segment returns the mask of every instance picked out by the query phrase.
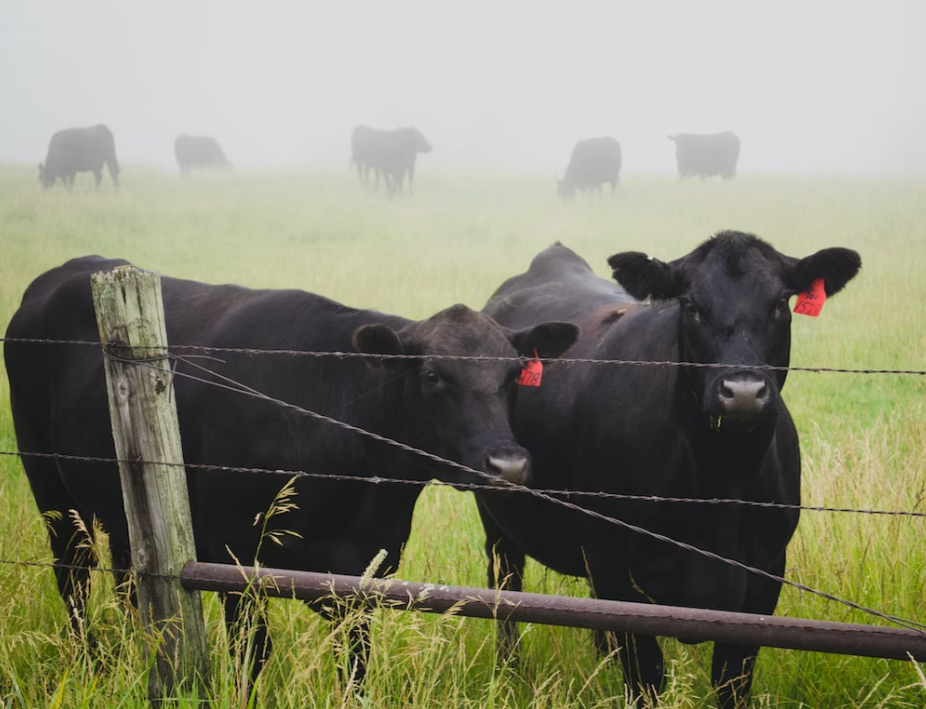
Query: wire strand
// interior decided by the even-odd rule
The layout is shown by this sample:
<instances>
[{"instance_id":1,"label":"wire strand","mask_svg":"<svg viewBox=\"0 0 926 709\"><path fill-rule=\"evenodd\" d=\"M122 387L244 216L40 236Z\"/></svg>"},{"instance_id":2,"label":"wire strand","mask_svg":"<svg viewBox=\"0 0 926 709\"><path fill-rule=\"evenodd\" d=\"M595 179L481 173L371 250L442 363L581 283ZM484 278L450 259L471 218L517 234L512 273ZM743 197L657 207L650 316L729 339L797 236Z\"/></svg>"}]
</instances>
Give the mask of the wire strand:
<instances>
[{"instance_id":1,"label":"wire strand","mask_svg":"<svg viewBox=\"0 0 926 709\"><path fill-rule=\"evenodd\" d=\"M311 357L360 358L383 360L446 360L488 362L526 362L532 359L524 357L495 357L487 356L427 354L423 355L381 354L336 351L326 352L282 349L240 348L193 345L168 345L168 351L182 350L253 355L278 355ZM682 367L708 369L743 369L745 365L735 364L638 360L606 360L583 358L565 358L538 358L538 361L549 364L560 363L568 365L583 364L626 366ZM844 368L803 366L749 365L748 369L758 371L772 371L880 375L905 375L926 376L926 370L869 368ZM102 347L99 341L39 339L35 338L0 338L0 342L93 346ZM120 345L120 349L131 349L133 347Z\"/></svg>"},{"instance_id":2,"label":"wire strand","mask_svg":"<svg viewBox=\"0 0 926 709\"><path fill-rule=\"evenodd\" d=\"M373 484L394 484L427 487L427 486L446 487L461 491L480 491L503 492L507 494L524 494L527 490L553 495L661 503L720 505L738 505L751 507L816 512L839 513L851 513L874 516L906 517L919 519L926 518L926 512L895 510L804 505L725 498L691 498L549 488L508 489L486 484L392 478L355 476L342 474L236 466L121 459L116 458L33 452L0 451L0 456L23 457L39 457L75 461L113 464L126 463L139 463L163 466L226 472L281 475L285 476Z\"/></svg>"},{"instance_id":3,"label":"wire strand","mask_svg":"<svg viewBox=\"0 0 926 709\"><path fill-rule=\"evenodd\" d=\"M216 382L175 370L174 375L276 404L288 410L334 425L431 460L495 482L498 490L520 490L539 499L561 506L611 525L646 536L685 550L814 595L906 628L922 632L926 629L926 625L885 613L774 574L767 571L672 538L630 523L526 487L501 480L487 473L456 462L448 460L422 450L273 397L258 391L242 383L201 366L186 361L188 364L213 375L228 383ZM125 359L126 363L149 368L155 368L150 363ZM185 361L182 357L171 356L180 361Z\"/></svg>"}]
</instances>

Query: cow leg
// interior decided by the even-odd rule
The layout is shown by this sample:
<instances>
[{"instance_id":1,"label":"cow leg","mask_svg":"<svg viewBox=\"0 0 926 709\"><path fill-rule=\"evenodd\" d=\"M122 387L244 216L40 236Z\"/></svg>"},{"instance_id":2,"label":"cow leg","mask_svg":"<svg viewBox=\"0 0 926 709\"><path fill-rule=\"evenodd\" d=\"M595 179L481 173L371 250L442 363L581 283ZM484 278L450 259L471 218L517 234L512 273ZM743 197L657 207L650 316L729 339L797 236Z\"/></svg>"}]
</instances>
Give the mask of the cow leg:
<instances>
[{"instance_id":1,"label":"cow leg","mask_svg":"<svg viewBox=\"0 0 926 709\"><path fill-rule=\"evenodd\" d=\"M749 706L754 667L760 647L756 645L737 645L721 643L715 643L712 664L712 683L716 690L719 709L744 709ZM750 582L744 611L766 615L773 615L780 594L781 584L765 577L754 576ZM787 556L783 553L768 570L772 574L783 576Z\"/></svg>"},{"instance_id":2,"label":"cow leg","mask_svg":"<svg viewBox=\"0 0 926 709\"><path fill-rule=\"evenodd\" d=\"M77 510L77 504L64 487L56 460L45 458L23 456L21 460L31 487L36 504L45 522L55 563L53 569L59 593L65 605L72 629L80 636L85 627L87 595L89 589L90 569L95 563L92 544L80 543L89 541L80 531L75 529L71 510ZM48 448L20 429L17 433L20 450L40 451ZM86 518L81 517L82 523L88 534L93 535L93 528Z\"/></svg>"},{"instance_id":3,"label":"cow leg","mask_svg":"<svg viewBox=\"0 0 926 709\"><path fill-rule=\"evenodd\" d=\"M599 655L605 656L617 650L622 668L626 690L633 698L633 706L639 706L642 699L645 706L656 704L658 695L664 682L664 659L657 640L654 636L627 633L623 634L595 630L595 641Z\"/></svg>"},{"instance_id":4,"label":"cow leg","mask_svg":"<svg viewBox=\"0 0 926 709\"><path fill-rule=\"evenodd\" d=\"M645 705L655 704L665 680L664 658L657 640L654 636L628 633L595 632L596 645L600 654L610 653L617 649L621 663L627 693L633 696L634 706L640 706L641 699ZM628 569L600 568L589 560L593 592L597 598L637 602L646 602L646 598L641 596Z\"/></svg>"},{"instance_id":5,"label":"cow leg","mask_svg":"<svg viewBox=\"0 0 926 709\"><path fill-rule=\"evenodd\" d=\"M365 616L350 619L351 624L348 629L347 666L339 664L338 669L339 677L342 682L352 682L357 689L362 692L362 687L366 675L370 651L370 620ZM348 619L351 609L342 603L332 603L330 598L316 601L306 602L309 607L327 620L335 624L342 624Z\"/></svg>"},{"instance_id":6,"label":"cow leg","mask_svg":"<svg viewBox=\"0 0 926 709\"><path fill-rule=\"evenodd\" d=\"M272 649L272 642L267 629L267 599L237 594L221 594L224 606L229 649L235 664L236 674L240 673L239 679L240 685L249 698L256 690L256 683L260 672L268 660Z\"/></svg>"},{"instance_id":7,"label":"cow leg","mask_svg":"<svg viewBox=\"0 0 926 709\"><path fill-rule=\"evenodd\" d=\"M486 535L485 550L488 558L487 577L488 587L512 591L521 591L523 587L523 578L526 559L524 552L502 531L477 499L477 505ZM497 656L500 663L517 660L519 634L517 622L509 620L499 620L498 625Z\"/></svg>"},{"instance_id":8,"label":"cow leg","mask_svg":"<svg viewBox=\"0 0 926 709\"><path fill-rule=\"evenodd\" d=\"M102 169L100 168L92 170L95 181L95 188L98 190L100 186L102 178Z\"/></svg>"},{"instance_id":9,"label":"cow leg","mask_svg":"<svg viewBox=\"0 0 926 709\"><path fill-rule=\"evenodd\" d=\"M134 607L138 607L137 587L129 572L132 567L131 547L129 541L127 524L119 529L107 530L109 534L109 543L112 560L114 581L117 590L124 594L125 599Z\"/></svg>"}]
</instances>

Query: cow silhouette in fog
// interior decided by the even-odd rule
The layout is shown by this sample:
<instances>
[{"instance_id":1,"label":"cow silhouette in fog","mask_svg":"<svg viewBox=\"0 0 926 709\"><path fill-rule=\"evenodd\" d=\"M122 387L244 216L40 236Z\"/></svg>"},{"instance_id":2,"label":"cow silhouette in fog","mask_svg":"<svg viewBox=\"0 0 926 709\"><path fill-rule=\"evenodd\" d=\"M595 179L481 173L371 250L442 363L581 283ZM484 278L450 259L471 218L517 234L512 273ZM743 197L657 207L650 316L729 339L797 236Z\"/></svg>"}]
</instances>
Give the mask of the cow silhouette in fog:
<instances>
[{"instance_id":1,"label":"cow silhouette in fog","mask_svg":"<svg viewBox=\"0 0 926 709\"><path fill-rule=\"evenodd\" d=\"M582 191L593 190L600 192L603 183L609 183L613 194L617 185L622 162L621 146L616 139L609 137L600 137L578 141L574 147L563 180L558 182L558 192L565 197L572 197L577 189Z\"/></svg>"},{"instance_id":2,"label":"cow silhouette in fog","mask_svg":"<svg viewBox=\"0 0 926 709\"><path fill-rule=\"evenodd\" d=\"M215 168L228 170L232 167L219 144L215 138L206 136L192 136L184 134L179 134L174 141L174 149L176 158L183 175L188 175L192 168Z\"/></svg>"},{"instance_id":3,"label":"cow silhouette in fog","mask_svg":"<svg viewBox=\"0 0 926 709\"><path fill-rule=\"evenodd\" d=\"M405 176L408 175L409 193L413 193L413 184L417 153L428 153L433 148L420 131L413 127L408 127L391 130L380 130L364 125L354 127L351 138L351 163L356 169L362 184L368 184L370 170L374 173L375 183L378 187L380 177L384 179L389 197L401 192Z\"/></svg>"},{"instance_id":4,"label":"cow silhouette in fog","mask_svg":"<svg viewBox=\"0 0 926 709\"><path fill-rule=\"evenodd\" d=\"M710 177L719 175L724 180L734 179L736 175L736 168L740 150L740 138L732 132L712 134L680 134L667 137L675 143L679 178L683 179L690 176Z\"/></svg>"},{"instance_id":5,"label":"cow silhouette in fog","mask_svg":"<svg viewBox=\"0 0 926 709\"><path fill-rule=\"evenodd\" d=\"M114 185L118 188L118 177L120 170L116 156L113 133L104 125L100 124L90 127L65 129L57 132L51 137L45 162L39 164L39 180L44 188L51 188L59 177L68 189L72 189L76 173L89 171L93 173L97 189L101 184L103 165L107 166Z\"/></svg>"}]
</instances>

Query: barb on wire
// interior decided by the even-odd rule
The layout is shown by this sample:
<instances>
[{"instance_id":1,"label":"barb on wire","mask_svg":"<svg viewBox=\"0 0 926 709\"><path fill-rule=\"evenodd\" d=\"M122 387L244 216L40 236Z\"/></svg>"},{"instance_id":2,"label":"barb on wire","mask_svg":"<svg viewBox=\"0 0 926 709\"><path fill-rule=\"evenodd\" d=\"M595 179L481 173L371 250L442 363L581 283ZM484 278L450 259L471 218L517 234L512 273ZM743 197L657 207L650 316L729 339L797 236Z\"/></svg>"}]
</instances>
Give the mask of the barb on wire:
<instances>
[{"instance_id":1,"label":"barb on wire","mask_svg":"<svg viewBox=\"0 0 926 709\"><path fill-rule=\"evenodd\" d=\"M850 513L875 516L926 518L926 512L793 504L728 498L694 498L549 488L503 489L496 485L425 480L373 477L361 477L343 474L312 472L300 470L274 469L194 463L178 463L161 461L128 460L115 458L34 452L0 451L0 456L27 457L41 457L82 462L111 463L146 463L154 465L224 472L266 474L359 483L447 487L462 491L480 491L503 492L507 494L522 494L529 491L571 497L608 499L660 503L697 504L716 506L725 505L737 505L750 507L833 513Z\"/></svg>"},{"instance_id":2,"label":"barb on wire","mask_svg":"<svg viewBox=\"0 0 926 709\"><path fill-rule=\"evenodd\" d=\"M235 353L249 355L279 355L313 357L333 357L341 359L355 358L435 360L447 360L489 362L527 362L529 358L521 357L504 357L464 355L440 355L436 354L416 355L394 354L376 354L340 351L310 351L283 349L239 348L196 345L175 345L168 345L168 351L197 351L221 353ZM709 369L742 369L743 365L736 364L638 360L607 360L583 358L538 358L541 362L549 364L558 363L569 365L584 364L626 366L683 367ZM749 365L749 369L759 371L778 371L876 375L907 375L926 376L926 370L869 368L844 368L805 366ZM36 338L0 338L0 342L94 346L100 347L101 343L97 341L40 339ZM128 350L132 346L121 346Z\"/></svg>"}]
</instances>

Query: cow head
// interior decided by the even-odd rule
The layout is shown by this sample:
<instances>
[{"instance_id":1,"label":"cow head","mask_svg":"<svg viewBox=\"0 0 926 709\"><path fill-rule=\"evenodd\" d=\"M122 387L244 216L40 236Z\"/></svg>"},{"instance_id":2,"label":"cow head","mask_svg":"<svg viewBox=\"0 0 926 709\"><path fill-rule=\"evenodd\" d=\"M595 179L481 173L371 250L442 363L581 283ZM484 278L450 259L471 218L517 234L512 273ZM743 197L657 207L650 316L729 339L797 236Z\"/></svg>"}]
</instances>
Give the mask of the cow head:
<instances>
[{"instance_id":1,"label":"cow head","mask_svg":"<svg viewBox=\"0 0 926 709\"><path fill-rule=\"evenodd\" d=\"M521 484L530 480L530 458L528 452L516 442L510 426L510 415L521 367L518 361L472 361L428 358L429 355L457 355L513 358L523 356L558 357L572 346L578 335L578 327L565 323L548 323L515 332L502 327L489 317L462 305L455 305L425 320L411 323L397 331L383 324L371 324L360 327L352 334L356 351L372 354L395 355L414 355L413 359L367 359L368 366L385 369L390 380L400 380L401 400L394 415L401 418L406 441L410 444L506 481ZM486 483L485 478L463 475L451 467L438 465L432 469L434 476L448 481Z\"/></svg>"},{"instance_id":2,"label":"cow head","mask_svg":"<svg viewBox=\"0 0 926 709\"><path fill-rule=\"evenodd\" d=\"M575 194L575 185L567 180L556 180L557 186L557 194L567 199L573 197Z\"/></svg>"},{"instance_id":3,"label":"cow head","mask_svg":"<svg viewBox=\"0 0 926 709\"><path fill-rule=\"evenodd\" d=\"M412 148L414 152L430 153L432 149L432 146L418 128L408 128Z\"/></svg>"},{"instance_id":4,"label":"cow head","mask_svg":"<svg viewBox=\"0 0 926 709\"><path fill-rule=\"evenodd\" d=\"M837 293L857 274L862 262L857 252L843 248L828 248L802 259L785 256L765 242L750 234L726 231L716 235L685 256L667 264L638 252L619 253L608 259L615 279L636 299L676 300L678 304L680 361L737 365L733 368L685 368L685 374L701 410L728 431L748 431L777 415L779 393L785 382L786 372L759 369L763 365L788 366L790 359L790 297L809 288L815 279L823 278L827 296Z\"/></svg>"},{"instance_id":5,"label":"cow head","mask_svg":"<svg viewBox=\"0 0 926 709\"><path fill-rule=\"evenodd\" d=\"M420 153L430 153L432 148L427 139L421 131L416 128L415 131L415 149Z\"/></svg>"},{"instance_id":6,"label":"cow head","mask_svg":"<svg viewBox=\"0 0 926 709\"><path fill-rule=\"evenodd\" d=\"M46 189L54 185L55 178L46 168L44 164L40 163L38 164L39 171L39 180L42 187Z\"/></svg>"}]
</instances>

